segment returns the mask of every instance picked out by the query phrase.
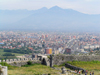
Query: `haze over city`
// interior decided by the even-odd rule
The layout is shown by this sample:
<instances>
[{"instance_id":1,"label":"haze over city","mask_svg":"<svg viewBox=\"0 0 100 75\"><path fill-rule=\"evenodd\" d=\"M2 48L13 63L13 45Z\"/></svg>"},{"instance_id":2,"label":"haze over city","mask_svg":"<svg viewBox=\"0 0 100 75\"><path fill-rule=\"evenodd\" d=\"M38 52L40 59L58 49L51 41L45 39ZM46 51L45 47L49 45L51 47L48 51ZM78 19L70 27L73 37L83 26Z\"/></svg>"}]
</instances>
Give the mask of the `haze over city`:
<instances>
[{"instance_id":1,"label":"haze over city","mask_svg":"<svg viewBox=\"0 0 100 75\"><path fill-rule=\"evenodd\" d=\"M74 75L100 75L100 23L100 0L0 0L0 75Z\"/></svg>"}]
</instances>

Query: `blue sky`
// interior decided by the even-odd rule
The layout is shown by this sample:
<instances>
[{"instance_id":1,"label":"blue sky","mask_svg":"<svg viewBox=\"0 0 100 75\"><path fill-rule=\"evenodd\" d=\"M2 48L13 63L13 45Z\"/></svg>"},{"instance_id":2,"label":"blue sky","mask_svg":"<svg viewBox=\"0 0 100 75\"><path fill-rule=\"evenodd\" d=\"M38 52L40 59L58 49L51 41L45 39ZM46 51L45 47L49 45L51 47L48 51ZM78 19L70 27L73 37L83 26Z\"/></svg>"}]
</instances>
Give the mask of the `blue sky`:
<instances>
[{"instance_id":1,"label":"blue sky","mask_svg":"<svg viewBox=\"0 0 100 75\"><path fill-rule=\"evenodd\" d=\"M43 7L45 7L50 8L54 6L58 6L64 9L71 8L69 9L73 9L79 11L83 13L92 14L100 14L100 0L0 0L0 9L5 10L13 10L22 9L35 10L39 9Z\"/></svg>"}]
</instances>

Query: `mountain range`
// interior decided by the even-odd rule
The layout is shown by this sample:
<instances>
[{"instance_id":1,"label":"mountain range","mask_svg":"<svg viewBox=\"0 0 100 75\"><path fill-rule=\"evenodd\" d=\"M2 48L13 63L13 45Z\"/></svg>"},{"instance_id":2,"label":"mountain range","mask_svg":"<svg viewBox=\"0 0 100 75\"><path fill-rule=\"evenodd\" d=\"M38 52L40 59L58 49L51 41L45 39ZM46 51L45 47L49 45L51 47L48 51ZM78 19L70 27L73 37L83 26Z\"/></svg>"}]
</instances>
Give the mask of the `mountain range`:
<instances>
[{"instance_id":1,"label":"mountain range","mask_svg":"<svg viewBox=\"0 0 100 75\"><path fill-rule=\"evenodd\" d=\"M72 31L99 31L100 23L100 14L94 14L96 15L92 14L94 15L86 14L82 13L75 10L69 9L63 9L57 6L55 6L53 7L49 9L48 9L45 7L42 8L37 10L0 10L0 29L4 29L7 30L5 29L14 30L51 30Z\"/></svg>"}]
</instances>

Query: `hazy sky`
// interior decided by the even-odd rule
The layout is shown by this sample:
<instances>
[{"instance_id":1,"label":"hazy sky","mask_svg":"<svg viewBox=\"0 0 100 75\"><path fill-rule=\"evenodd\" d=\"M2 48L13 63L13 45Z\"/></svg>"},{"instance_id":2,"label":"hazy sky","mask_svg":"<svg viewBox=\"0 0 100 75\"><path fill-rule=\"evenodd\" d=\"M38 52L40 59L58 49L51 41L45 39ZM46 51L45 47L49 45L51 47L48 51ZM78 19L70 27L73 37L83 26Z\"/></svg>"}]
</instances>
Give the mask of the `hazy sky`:
<instances>
[{"instance_id":1,"label":"hazy sky","mask_svg":"<svg viewBox=\"0 0 100 75\"><path fill-rule=\"evenodd\" d=\"M33 10L40 9L40 8L45 7L50 8L54 6L58 6L65 9L70 8L84 13L91 14L100 14L100 0L0 0L0 9L5 10L6 9L10 10L23 9Z\"/></svg>"}]
</instances>

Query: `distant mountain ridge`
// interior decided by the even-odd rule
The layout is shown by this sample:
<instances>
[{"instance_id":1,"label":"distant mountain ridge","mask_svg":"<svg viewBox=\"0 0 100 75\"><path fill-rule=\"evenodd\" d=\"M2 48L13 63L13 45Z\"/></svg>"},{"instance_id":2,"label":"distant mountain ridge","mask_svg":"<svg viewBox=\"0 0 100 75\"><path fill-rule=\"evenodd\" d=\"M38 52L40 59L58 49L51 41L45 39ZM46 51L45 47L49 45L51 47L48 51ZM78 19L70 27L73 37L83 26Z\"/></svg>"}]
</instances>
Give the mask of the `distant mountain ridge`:
<instances>
[{"instance_id":1,"label":"distant mountain ridge","mask_svg":"<svg viewBox=\"0 0 100 75\"><path fill-rule=\"evenodd\" d=\"M30 10L32 11L26 10L0 10L1 13L0 14L1 18L0 16L0 27L1 25L0 29L18 29L22 30L20 29L31 30L59 30L63 31L61 30L68 31L79 31L77 30L82 31L80 30L85 31L93 31L98 30L99 32L100 22L100 15L92 15L86 14L70 9L63 9L57 6L55 6L49 9L46 8L46 7L36 10Z\"/></svg>"}]
</instances>

